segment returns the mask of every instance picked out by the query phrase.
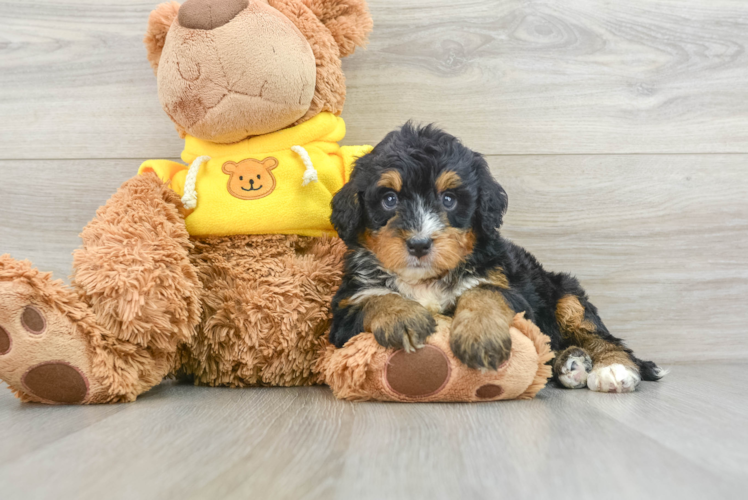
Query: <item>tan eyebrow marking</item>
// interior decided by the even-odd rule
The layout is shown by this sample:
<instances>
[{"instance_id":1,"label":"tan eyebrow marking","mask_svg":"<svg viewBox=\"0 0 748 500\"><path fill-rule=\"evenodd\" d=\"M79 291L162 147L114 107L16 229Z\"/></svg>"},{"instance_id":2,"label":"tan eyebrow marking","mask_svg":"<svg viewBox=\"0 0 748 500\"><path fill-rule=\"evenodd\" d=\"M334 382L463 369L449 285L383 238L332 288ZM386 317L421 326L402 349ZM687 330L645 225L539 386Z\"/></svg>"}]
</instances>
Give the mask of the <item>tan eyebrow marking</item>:
<instances>
[{"instance_id":1,"label":"tan eyebrow marking","mask_svg":"<svg viewBox=\"0 0 748 500\"><path fill-rule=\"evenodd\" d=\"M440 174L436 181L436 187L439 192L442 192L450 189L454 189L462 185L461 179L457 173L453 171L445 171Z\"/></svg>"},{"instance_id":2,"label":"tan eyebrow marking","mask_svg":"<svg viewBox=\"0 0 748 500\"><path fill-rule=\"evenodd\" d=\"M379 187L383 187L392 189L399 192L402 187L402 179L398 171L390 170L383 173L380 179L377 184Z\"/></svg>"}]
</instances>

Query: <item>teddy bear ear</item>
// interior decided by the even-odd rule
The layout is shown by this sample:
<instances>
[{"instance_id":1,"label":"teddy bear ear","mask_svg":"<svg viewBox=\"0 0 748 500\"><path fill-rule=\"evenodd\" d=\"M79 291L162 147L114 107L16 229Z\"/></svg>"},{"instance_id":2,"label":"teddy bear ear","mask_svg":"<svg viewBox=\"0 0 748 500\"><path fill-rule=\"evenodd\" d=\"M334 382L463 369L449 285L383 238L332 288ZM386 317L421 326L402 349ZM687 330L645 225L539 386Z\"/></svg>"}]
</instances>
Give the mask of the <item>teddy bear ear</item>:
<instances>
[{"instance_id":1,"label":"teddy bear ear","mask_svg":"<svg viewBox=\"0 0 748 500\"><path fill-rule=\"evenodd\" d=\"M159 5L151 13L149 17L147 29L144 41L147 51L147 58L156 74L167 34L173 22L176 18L180 7L179 3L173 1Z\"/></svg>"},{"instance_id":2,"label":"teddy bear ear","mask_svg":"<svg viewBox=\"0 0 748 500\"><path fill-rule=\"evenodd\" d=\"M261 161L261 162L267 171L269 171L275 169L278 165L278 161L276 158L272 157L268 157Z\"/></svg>"},{"instance_id":3,"label":"teddy bear ear","mask_svg":"<svg viewBox=\"0 0 748 500\"><path fill-rule=\"evenodd\" d=\"M345 57L354 53L356 47L364 47L373 26L373 22L365 0L303 0L303 2L328 29L332 34L339 48L341 57Z\"/></svg>"},{"instance_id":4,"label":"teddy bear ear","mask_svg":"<svg viewBox=\"0 0 748 500\"><path fill-rule=\"evenodd\" d=\"M238 164L232 161L228 161L222 165L222 172L225 174L229 175L236 171L237 165Z\"/></svg>"}]
</instances>

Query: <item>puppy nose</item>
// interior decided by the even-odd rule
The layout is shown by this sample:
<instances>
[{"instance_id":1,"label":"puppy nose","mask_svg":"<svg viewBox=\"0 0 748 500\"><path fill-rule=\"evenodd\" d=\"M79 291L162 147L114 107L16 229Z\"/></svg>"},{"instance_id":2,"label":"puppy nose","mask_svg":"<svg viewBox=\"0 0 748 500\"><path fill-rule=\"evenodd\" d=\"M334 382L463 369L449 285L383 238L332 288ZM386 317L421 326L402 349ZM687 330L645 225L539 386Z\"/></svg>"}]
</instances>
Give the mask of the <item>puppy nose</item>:
<instances>
[{"instance_id":1,"label":"puppy nose","mask_svg":"<svg viewBox=\"0 0 748 500\"><path fill-rule=\"evenodd\" d=\"M411 239L407 241L407 245L409 254L420 258L428 254L430 250L432 245L432 241L429 237L425 239Z\"/></svg>"},{"instance_id":2,"label":"puppy nose","mask_svg":"<svg viewBox=\"0 0 748 500\"><path fill-rule=\"evenodd\" d=\"M248 6L249 0L187 0L180 8L178 14L178 20L180 25L186 28L192 29L211 30L217 28L226 24L235 17Z\"/></svg>"}]
</instances>

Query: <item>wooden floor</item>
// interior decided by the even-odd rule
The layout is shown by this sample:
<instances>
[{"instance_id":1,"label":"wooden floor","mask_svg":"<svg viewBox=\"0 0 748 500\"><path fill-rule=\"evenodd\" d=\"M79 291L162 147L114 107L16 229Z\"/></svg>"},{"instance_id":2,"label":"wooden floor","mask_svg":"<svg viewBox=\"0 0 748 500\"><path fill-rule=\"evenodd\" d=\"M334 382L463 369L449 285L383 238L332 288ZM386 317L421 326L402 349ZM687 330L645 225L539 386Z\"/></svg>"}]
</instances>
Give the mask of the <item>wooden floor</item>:
<instances>
[{"instance_id":1,"label":"wooden floor","mask_svg":"<svg viewBox=\"0 0 748 500\"><path fill-rule=\"evenodd\" d=\"M0 392L0 427L4 431L0 448L0 496L5 500L35 498L75 499L292 498L315 499L456 499L460 498L555 499L744 499L748 483L748 363L673 365L671 374L661 383L643 383L638 393L623 395L545 388L534 401L475 404L425 404L349 403L335 400L327 388L217 389L163 383L132 405L88 407L54 407L21 404L7 391Z\"/></svg>"}]
</instances>

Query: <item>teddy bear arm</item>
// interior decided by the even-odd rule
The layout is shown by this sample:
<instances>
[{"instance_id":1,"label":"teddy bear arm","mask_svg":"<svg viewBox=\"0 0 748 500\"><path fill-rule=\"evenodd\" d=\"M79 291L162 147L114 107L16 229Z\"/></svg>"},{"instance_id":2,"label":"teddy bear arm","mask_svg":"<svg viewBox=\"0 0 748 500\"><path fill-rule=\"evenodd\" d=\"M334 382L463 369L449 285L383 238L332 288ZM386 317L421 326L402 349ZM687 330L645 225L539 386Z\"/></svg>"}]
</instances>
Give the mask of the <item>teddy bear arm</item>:
<instances>
[{"instance_id":1,"label":"teddy bear arm","mask_svg":"<svg viewBox=\"0 0 748 500\"><path fill-rule=\"evenodd\" d=\"M200 319L200 299L201 286L196 269L189 259L192 245L180 211L181 203L178 195L153 173L147 172L125 182L80 234L84 244L74 254L72 285L103 328L104 343L109 346L108 355L117 359L112 365L130 365L133 381L131 390L134 396L157 384L173 369L175 353L179 344L190 340Z\"/></svg>"}]
</instances>

